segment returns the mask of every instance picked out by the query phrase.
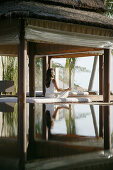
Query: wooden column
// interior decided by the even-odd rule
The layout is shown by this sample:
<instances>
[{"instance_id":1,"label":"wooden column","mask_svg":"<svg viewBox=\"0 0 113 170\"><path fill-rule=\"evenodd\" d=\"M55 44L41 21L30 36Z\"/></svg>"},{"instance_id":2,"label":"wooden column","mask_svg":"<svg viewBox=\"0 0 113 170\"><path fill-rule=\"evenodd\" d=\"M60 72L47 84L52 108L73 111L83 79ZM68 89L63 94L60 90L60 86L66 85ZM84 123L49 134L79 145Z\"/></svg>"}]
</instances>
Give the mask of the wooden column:
<instances>
[{"instance_id":1,"label":"wooden column","mask_svg":"<svg viewBox=\"0 0 113 170\"><path fill-rule=\"evenodd\" d=\"M31 42L29 42L29 95L30 97L34 97L35 95L35 60L36 48L36 44Z\"/></svg>"},{"instance_id":2,"label":"wooden column","mask_svg":"<svg viewBox=\"0 0 113 170\"><path fill-rule=\"evenodd\" d=\"M48 57L48 68L52 68L52 58L50 57Z\"/></svg>"},{"instance_id":3,"label":"wooden column","mask_svg":"<svg viewBox=\"0 0 113 170\"><path fill-rule=\"evenodd\" d=\"M36 47L37 49L36 43L30 42L29 43L29 96L31 97L35 97L35 61ZM34 147L35 135L35 105L34 103L30 103L29 106L29 156L28 154L29 158L29 159L34 157L34 153L35 149ZM37 78L38 80L38 77Z\"/></svg>"},{"instance_id":4,"label":"wooden column","mask_svg":"<svg viewBox=\"0 0 113 170\"><path fill-rule=\"evenodd\" d=\"M46 85L45 87L46 78L46 74L48 67L48 56L44 56L46 57L43 57L43 81L42 79L43 83L43 94L45 97L45 93Z\"/></svg>"},{"instance_id":5,"label":"wooden column","mask_svg":"<svg viewBox=\"0 0 113 170\"><path fill-rule=\"evenodd\" d=\"M27 42L25 40L25 21L22 19L20 22L20 28L19 45L18 62L18 152L20 160L20 169L24 170L24 165L26 158L26 64L27 46Z\"/></svg>"},{"instance_id":6,"label":"wooden column","mask_svg":"<svg viewBox=\"0 0 113 170\"><path fill-rule=\"evenodd\" d=\"M49 139L50 133L49 134L50 130L49 128L48 130L47 123L47 117L46 108L46 104L43 104L43 108L41 109L43 109L42 122L42 139L47 140Z\"/></svg>"},{"instance_id":7,"label":"wooden column","mask_svg":"<svg viewBox=\"0 0 113 170\"><path fill-rule=\"evenodd\" d=\"M100 55L99 58L99 95L103 95L103 91L104 79L104 55ZM100 137L104 137L104 117L103 106L99 106L99 135Z\"/></svg>"},{"instance_id":8,"label":"wooden column","mask_svg":"<svg viewBox=\"0 0 113 170\"><path fill-rule=\"evenodd\" d=\"M29 137L28 150L28 154L27 158L30 159L34 159L35 155L35 104L33 103L29 103Z\"/></svg>"},{"instance_id":9,"label":"wooden column","mask_svg":"<svg viewBox=\"0 0 113 170\"><path fill-rule=\"evenodd\" d=\"M94 126L95 134L98 138L98 129L96 119L94 107L93 105L90 105L90 108L92 116Z\"/></svg>"},{"instance_id":10,"label":"wooden column","mask_svg":"<svg viewBox=\"0 0 113 170\"><path fill-rule=\"evenodd\" d=\"M110 51L109 49L105 49L104 52L104 94L103 96L104 102L110 102ZM110 110L109 106L104 106L104 149L110 149L111 147L111 139L110 124Z\"/></svg>"},{"instance_id":11,"label":"wooden column","mask_svg":"<svg viewBox=\"0 0 113 170\"><path fill-rule=\"evenodd\" d=\"M91 75L89 84L88 91L91 91L92 89L94 80L96 69L98 58L98 56L95 56L94 59L94 61Z\"/></svg>"}]
</instances>

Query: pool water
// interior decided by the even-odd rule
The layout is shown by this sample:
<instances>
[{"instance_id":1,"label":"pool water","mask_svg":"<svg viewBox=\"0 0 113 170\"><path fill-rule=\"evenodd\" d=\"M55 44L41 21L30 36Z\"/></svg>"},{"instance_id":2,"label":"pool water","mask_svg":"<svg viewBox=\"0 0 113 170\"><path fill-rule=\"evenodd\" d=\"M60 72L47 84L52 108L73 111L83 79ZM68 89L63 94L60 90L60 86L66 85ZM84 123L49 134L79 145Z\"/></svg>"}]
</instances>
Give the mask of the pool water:
<instances>
[{"instance_id":1,"label":"pool water","mask_svg":"<svg viewBox=\"0 0 113 170\"><path fill-rule=\"evenodd\" d=\"M87 104L45 104L46 107L50 112L50 116L52 120L53 123L51 127L51 133L54 134L74 134L86 136L97 136L99 133L99 105L93 105L91 106ZM2 137L13 136L17 136L17 128L18 120L17 109L17 104L7 104L9 103L5 104L4 108L1 108L0 117L0 123L1 121L0 128L0 136ZM36 134L40 134L42 133L43 115L43 110L44 104L35 104L35 130ZM27 104L26 107L26 131L27 134L29 130L29 104ZM111 124L111 135L113 135L113 107L111 104L110 108L111 120L110 118ZM94 111L94 113L91 112L91 107L93 107ZM55 111L57 112L55 116L53 116ZM46 113L46 108L45 110Z\"/></svg>"}]
</instances>

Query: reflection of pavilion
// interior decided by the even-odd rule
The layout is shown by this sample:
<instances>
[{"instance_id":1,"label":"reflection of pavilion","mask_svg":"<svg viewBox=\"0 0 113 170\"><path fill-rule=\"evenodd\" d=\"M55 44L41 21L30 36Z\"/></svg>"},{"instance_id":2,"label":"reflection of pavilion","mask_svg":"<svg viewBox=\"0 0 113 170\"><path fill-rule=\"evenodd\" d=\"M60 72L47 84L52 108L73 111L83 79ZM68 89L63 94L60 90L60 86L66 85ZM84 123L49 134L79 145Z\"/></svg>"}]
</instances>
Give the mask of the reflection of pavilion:
<instances>
[{"instance_id":1,"label":"reflection of pavilion","mask_svg":"<svg viewBox=\"0 0 113 170\"><path fill-rule=\"evenodd\" d=\"M43 82L45 82L45 73L47 68L51 66L51 58L83 57L88 56L99 56L100 66L100 94L103 94L103 101L109 103L110 101L110 49L113 48L113 20L106 17L102 14L106 11L102 1L95 2L91 0L88 6L88 0L84 3L77 1L59 1L59 3L52 1L54 0L41 2L27 1L7 1L0 4L0 14L1 18L0 20L1 24L0 31L0 54L3 55L18 56L18 150L22 166L26 158L26 115L26 74L27 74L25 70L26 66L26 58L28 53L29 59L29 87L30 97L35 97L35 67L34 63L35 59L35 56L39 57L43 57ZM104 109L104 124L105 122L104 131L104 148L109 150L110 146L110 127L109 129L110 122L109 107L105 106ZM34 107L34 103L30 107L30 117L31 123L30 127L31 143L34 142L34 129L33 124L34 120L33 113ZM100 127L103 127L103 123L102 109L100 106L100 124L102 124ZM43 91L45 94L45 87L43 83ZM103 133L101 128L99 133Z\"/></svg>"}]
</instances>

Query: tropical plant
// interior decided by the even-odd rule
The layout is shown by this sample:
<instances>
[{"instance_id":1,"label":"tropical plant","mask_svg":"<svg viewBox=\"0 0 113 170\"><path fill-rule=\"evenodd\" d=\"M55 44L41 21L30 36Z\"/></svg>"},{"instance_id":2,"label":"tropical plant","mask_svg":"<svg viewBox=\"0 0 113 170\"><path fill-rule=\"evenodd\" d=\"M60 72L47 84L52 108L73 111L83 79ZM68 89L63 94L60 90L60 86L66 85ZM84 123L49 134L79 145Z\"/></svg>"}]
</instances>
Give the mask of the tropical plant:
<instances>
[{"instance_id":1,"label":"tropical plant","mask_svg":"<svg viewBox=\"0 0 113 170\"><path fill-rule=\"evenodd\" d=\"M72 86L72 79L74 82L75 73L75 71L89 72L88 71L86 68L87 67L81 67L76 65L77 61L78 58L68 58L66 59L66 63L65 67L69 69L69 85L70 89ZM74 83L73 81L73 85Z\"/></svg>"},{"instance_id":2,"label":"tropical plant","mask_svg":"<svg viewBox=\"0 0 113 170\"><path fill-rule=\"evenodd\" d=\"M113 17L113 0L104 0L104 3L107 9L107 14L109 17Z\"/></svg>"},{"instance_id":3,"label":"tropical plant","mask_svg":"<svg viewBox=\"0 0 113 170\"><path fill-rule=\"evenodd\" d=\"M1 57L2 61L2 69L3 67L2 78L4 80L13 80L14 82L14 93L18 92L17 91L17 76L18 78L17 73L18 73L17 64L17 58L15 57L11 57L7 56L3 57L4 56Z\"/></svg>"},{"instance_id":4,"label":"tropical plant","mask_svg":"<svg viewBox=\"0 0 113 170\"><path fill-rule=\"evenodd\" d=\"M1 57L2 63L2 79L5 80L13 80L14 82L14 93L18 92L17 91L17 76L18 78L17 74L18 70L17 69L17 58L15 57L11 57L7 56L3 57L4 56ZM3 117L2 124L2 128L1 135L2 135L4 131L4 135L8 135L10 136L17 135L17 104L15 104L14 111L15 112L3 112L3 114L2 119Z\"/></svg>"},{"instance_id":5,"label":"tropical plant","mask_svg":"<svg viewBox=\"0 0 113 170\"><path fill-rule=\"evenodd\" d=\"M17 134L17 104L15 104L14 107L14 112L3 112L2 117L2 123L1 136L16 136Z\"/></svg>"},{"instance_id":6,"label":"tropical plant","mask_svg":"<svg viewBox=\"0 0 113 170\"><path fill-rule=\"evenodd\" d=\"M71 108L73 108L72 110L69 110L69 115L68 119L65 118L67 130L67 134L71 135L72 134L76 134L76 129L75 122L75 118L76 117L72 116L72 112L74 108L74 107L71 105L68 106Z\"/></svg>"},{"instance_id":7,"label":"tropical plant","mask_svg":"<svg viewBox=\"0 0 113 170\"><path fill-rule=\"evenodd\" d=\"M58 67L56 68L64 68L62 65L62 64L56 62L52 62L52 67L54 68Z\"/></svg>"}]
</instances>

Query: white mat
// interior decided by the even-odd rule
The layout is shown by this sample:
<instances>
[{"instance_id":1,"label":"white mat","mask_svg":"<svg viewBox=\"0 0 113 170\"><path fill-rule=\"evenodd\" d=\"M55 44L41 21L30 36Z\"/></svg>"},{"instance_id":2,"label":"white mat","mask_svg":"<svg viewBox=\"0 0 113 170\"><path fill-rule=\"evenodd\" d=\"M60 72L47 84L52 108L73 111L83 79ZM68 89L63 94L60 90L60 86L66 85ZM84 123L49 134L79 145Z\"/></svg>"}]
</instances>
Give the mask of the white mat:
<instances>
[{"instance_id":1,"label":"white mat","mask_svg":"<svg viewBox=\"0 0 113 170\"><path fill-rule=\"evenodd\" d=\"M26 100L27 103L85 103L83 102L87 103L85 102L90 102L92 101L88 98L52 98L38 97L27 97ZM0 98L0 103L4 102L4 103L8 102L6 103L16 103L17 101L17 97L3 97L5 98Z\"/></svg>"},{"instance_id":2,"label":"white mat","mask_svg":"<svg viewBox=\"0 0 113 170\"><path fill-rule=\"evenodd\" d=\"M70 96L83 95L89 95L89 93L87 92L83 92L77 91L79 92L76 91L74 92L69 92L69 96Z\"/></svg>"}]
</instances>

